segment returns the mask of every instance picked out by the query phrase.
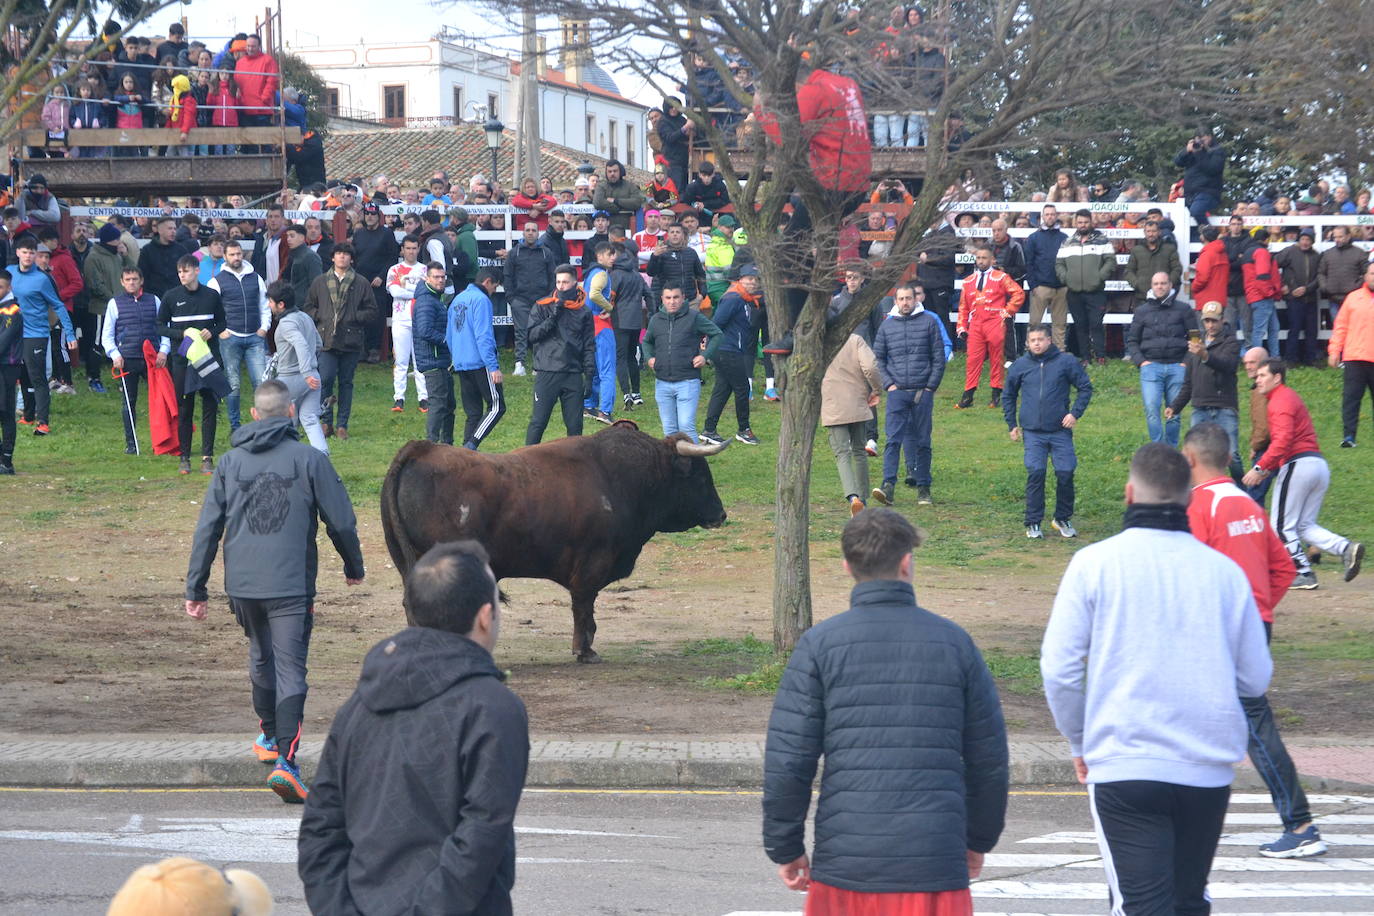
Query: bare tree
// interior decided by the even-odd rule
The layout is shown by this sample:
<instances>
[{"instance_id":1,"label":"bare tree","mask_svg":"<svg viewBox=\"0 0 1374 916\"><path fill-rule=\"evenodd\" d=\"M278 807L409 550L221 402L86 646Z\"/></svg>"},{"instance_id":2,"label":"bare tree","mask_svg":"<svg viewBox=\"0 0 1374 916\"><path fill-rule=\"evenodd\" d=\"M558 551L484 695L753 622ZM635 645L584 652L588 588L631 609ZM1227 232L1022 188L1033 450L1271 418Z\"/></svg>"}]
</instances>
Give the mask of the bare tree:
<instances>
[{"instance_id":1,"label":"bare tree","mask_svg":"<svg viewBox=\"0 0 1374 916\"><path fill-rule=\"evenodd\" d=\"M1146 123L1177 109L1181 93L1197 108L1236 103L1229 82L1244 66L1237 54L1245 30L1235 17L1252 7L1246 0L1212 0L1206 4L1169 0L959 0L934 8L921 28L946 50L951 67L943 94L932 116L923 180L909 217L899 226L891 254L841 315L827 322L827 310L836 285L842 198L818 175L809 145L824 123L803 120L797 102L798 76L813 66L849 75L860 84L870 104L910 105L909 86L876 58L875 49L890 40L891 3L782 0L575 0L544 0L537 11L592 22L598 53L642 74L671 95L684 75L689 104L700 87L692 56L699 54L732 98L774 128L775 140L759 129L747 135L747 172L734 164L715 113L700 105L689 113L699 138L708 145L728 184L763 277L771 339L792 331L792 351L778 366L783 398L775 493L774 645L789 650L812 620L809 562L810 476L824 370L850 333L923 253L938 253L940 242L926 232L942 220L942 199L966 166L995 169L1000 154L1021 147L1063 146L1078 137L1071 113L1108 105ZM949 149L945 131L955 113L962 116L972 135ZM728 64L735 58L747 61L755 77L752 87L742 86ZM788 202L810 219L779 234ZM511 13L510 4L492 3L493 13Z\"/></svg>"},{"instance_id":2,"label":"bare tree","mask_svg":"<svg viewBox=\"0 0 1374 916\"><path fill-rule=\"evenodd\" d=\"M0 138L9 138L26 114L35 107L42 107L44 97L57 86L71 80L85 64L95 59L110 47L116 47L126 33L179 0L117 0L107 3L83 0L1 0L0 21L6 29L0 49L0 66L5 76L0 86ZM83 26L100 37L79 48L73 45L72 36ZM107 16L119 16L127 24L107 35L99 35Z\"/></svg>"}]
</instances>

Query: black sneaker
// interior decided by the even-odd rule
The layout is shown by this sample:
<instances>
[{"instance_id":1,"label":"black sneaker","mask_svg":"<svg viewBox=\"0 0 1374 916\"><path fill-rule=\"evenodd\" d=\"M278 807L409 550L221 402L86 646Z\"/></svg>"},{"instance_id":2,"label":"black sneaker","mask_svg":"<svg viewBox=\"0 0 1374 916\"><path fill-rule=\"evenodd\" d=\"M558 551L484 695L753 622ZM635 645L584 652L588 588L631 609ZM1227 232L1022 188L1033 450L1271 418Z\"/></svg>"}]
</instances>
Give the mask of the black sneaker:
<instances>
[{"instance_id":1,"label":"black sneaker","mask_svg":"<svg viewBox=\"0 0 1374 916\"><path fill-rule=\"evenodd\" d=\"M635 392L631 394L634 407L643 406L644 401L640 393Z\"/></svg>"},{"instance_id":2,"label":"black sneaker","mask_svg":"<svg viewBox=\"0 0 1374 916\"><path fill-rule=\"evenodd\" d=\"M737 433L736 440L749 445L759 445L760 441L756 438L750 429L746 429Z\"/></svg>"},{"instance_id":3,"label":"black sneaker","mask_svg":"<svg viewBox=\"0 0 1374 916\"><path fill-rule=\"evenodd\" d=\"M720 437L716 431L707 431L699 434L700 441L713 445L718 445L723 444L724 440Z\"/></svg>"},{"instance_id":4,"label":"black sneaker","mask_svg":"<svg viewBox=\"0 0 1374 916\"><path fill-rule=\"evenodd\" d=\"M914 474L908 474L904 479L904 484L908 487L913 488L917 488L917 481Z\"/></svg>"},{"instance_id":5,"label":"black sneaker","mask_svg":"<svg viewBox=\"0 0 1374 916\"><path fill-rule=\"evenodd\" d=\"M214 469L214 462L212 457L208 456L203 456L201 464L201 473L207 475L212 474Z\"/></svg>"},{"instance_id":6,"label":"black sneaker","mask_svg":"<svg viewBox=\"0 0 1374 916\"><path fill-rule=\"evenodd\" d=\"M930 487L926 486L918 487L918 505L931 505L932 501Z\"/></svg>"},{"instance_id":7,"label":"black sneaker","mask_svg":"<svg viewBox=\"0 0 1374 916\"><path fill-rule=\"evenodd\" d=\"M1342 556L1344 567L1344 581L1348 582L1352 580L1359 574L1365 550L1363 543L1350 541Z\"/></svg>"},{"instance_id":8,"label":"black sneaker","mask_svg":"<svg viewBox=\"0 0 1374 916\"><path fill-rule=\"evenodd\" d=\"M0 455L0 476L5 476L14 475L15 471L12 460L12 456Z\"/></svg>"},{"instance_id":9,"label":"black sneaker","mask_svg":"<svg viewBox=\"0 0 1374 916\"><path fill-rule=\"evenodd\" d=\"M421 413L428 413L429 405L427 399L421 399L418 403L418 408Z\"/></svg>"},{"instance_id":10,"label":"black sneaker","mask_svg":"<svg viewBox=\"0 0 1374 916\"><path fill-rule=\"evenodd\" d=\"M191 471L191 463L189 457L181 457L179 462L178 473L182 475L189 475Z\"/></svg>"},{"instance_id":11,"label":"black sneaker","mask_svg":"<svg viewBox=\"0 0 1374 916\"><path fill-rule=\"evenodd\" d=\"M400 399L396 399L393 404L391 411L394 412L404 412L404 401Z\"/></svg>"},{"instance_id":12,"label":"black sneaker","mask_svg":"<svg viewBox=\"0 0 1374 916\"><path fill-rule=\"evenodd\" d=\"M622 399L623 405L626 410L631 409L634 405L634 398L632 394L626 393Z\"/></svg>"},{"instance_id":13,"label":"black sneaker","mask_svg":"<svg viewBox=\"0 0 1374 916\"><path fill-rule=\"evenodd\" d=\"M1357 447L1357 443L1354 437L1348 436L1341 441L1340 446L1342 448L1353 448Z\"/></svg>"},{"instance_id":14,"label":"black sneaker","mask_svg":"<svg viewBox=\"0 0 1374 916\"><path fill-rule=\"evenodd\" d=\"M135 455L139 454L137 446L130 444L131 445L126 445L125 454L128 455Z\"/></svg>"},{"instance_id":15,"label":"black sneaker","mask_svg":"<svg viewBox=\"0 0 1374 916\"><path fill-rule=\"evenodd\" d=\"M593 410L590 415L590 418L606 425L612 425L614 421L612 416L608 413L600 410Z\"/></svg>"},{"instance_id":16,"label":"black sneaker","mask_svg":"<svg viewBox=\"0 0 1374 916\"><path fill-rule=\"evenodd\" d=\"M884 481L880 487L875 488L870 492L873 499L882 505L887 506L892 506L894 502L895 481Z\"/></svg>"},{"instance_id":17,"label":"black sneaker","mask_svg":"<svg viewBox=\"0 0 1374 916\"><path fill-rule=\"evenodd\" d=\"M955 408L960 410L972 408L977 389L966 389L957 404L956 402Z\"/></svg>"}]
</instances>

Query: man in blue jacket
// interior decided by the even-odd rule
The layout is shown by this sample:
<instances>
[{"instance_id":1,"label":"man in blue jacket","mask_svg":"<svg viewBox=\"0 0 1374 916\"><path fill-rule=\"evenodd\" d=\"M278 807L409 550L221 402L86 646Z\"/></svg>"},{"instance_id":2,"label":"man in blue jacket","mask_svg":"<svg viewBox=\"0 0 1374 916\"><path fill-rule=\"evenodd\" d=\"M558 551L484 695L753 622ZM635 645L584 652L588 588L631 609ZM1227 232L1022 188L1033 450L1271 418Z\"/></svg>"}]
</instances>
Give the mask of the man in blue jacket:
<instances>
[{"instance_id":1,"label":"man in blue jacket","mask_svg":"<svg viewBox=\"0 0 1374 916\"><path fill-rule=\"evenodd\" d=\"M448 283L448 271L444 264L433 260L426 267L425 281L415 289L412 312L415 365L425 378L430 410L426 416L426 437L430 442L453 445L454 391L450 371L453 361L448 340L448 313L442 300Z\"/></svg>"},{"instance_id":2,"label":"man in blue jacket","mask_svg":"<svg viewBox=\"0 0 1374 916\"><path fill-rule=\"evenodd\" d=\"M752 445L760 444L751 429L749 408L750 386L754 368L754 334L752 321L755 310L762 307L759 272L755 265L747 265L741 269L739 278L722 297L712 316L713 323L722 331L721 342L714 361L716 372L714 386L708 405L702 439L710 444L723 442L717 432L717 424L728 400L733 394L737 423L737 441Z\"/></svg>"},{"instance_id":3,"label":"man in blue jacket","mask_svg":"<svg viewBox=\"0 0 1374 916\"><path fill-rule=\"evenodd\" d=\"M501 275L494 268L482 268L472 283L455 298L448 308L447 343L451 354L465 416L463 447L475 451L505 413L503 378L498 361L492 321L493 307L491 297L501 284Z\"/></svg>"},{"instance_id":4,"label":"man in blue jacket","mask_svg":"<svg viewBox=\"0 0 1374 916\"><path fill-rule=\"evenodd\" d=\"M961 627L918 606L913 592L913 552L921 538L908 521L895 511L873 508L848 521L841 538L845 569L855 580L850 609L803 633L782 677L769 722L765 754L763 844L788 889L808 891L807 913L914 912L973 913L968 887L1003 830L1008 790L1008 753L1004 723L994 682L974 642ZM813 856L806 856L805 828L813 781L822 751L826 760L815 817Z\"/></svg>"},{"instance_id":5,"label":"man in blue jacket","mask_svg":"<svg viewBox=\"0 0 1374 916\"><path fill-rule=\"evenodd\" d=\"M1065 350L1068 308L1067 303L1067 287L1057 278L1056 263L1059 249L1066 237L1058 225L1057 208L1051 204L1042 209L1039 228L1026 238L1023 246L1025 267L1025 278L1030 289L1029 321L1032 325L1052 321L1053 344L1061 351Z\"/></svg>"},{"instance_id":6,"label":"man in blue jacket","mask_svg":"<svg viewBox=\"0 0 1374 916\"><path fill-rule=\"evenodd\" d=\"M1053 346L1051 326L1040 324L1031 327L1027 335L1027 352L1016 360L1008 373L1002 397L1002 406L1012 442L1024 441L1024 463L1027 470L1025 521L1027 539L1042 539L1041 523L1044 513L1044 493L1048 460L1053 459L1056 476L1056 503L1052 525L1065 538L1076 537L1076 532L1070 521L1074 511L1076 455L1073 444L1073 430L1088 406L1093 390L1089 377L1079 361ZM1069 407L1069 387L1076 391L1073 407ZM1018 423L1017 414L1017 397L1022 395Z\"/></svg>"},{"instance_id":7,"label":"man in blue jacket","mask_svg":"<svg viewBox=\"0 0 1374 916\"><path fill-rule=\"evenodd\" d=\"M48 386L47 358L49 345L49 310L56 314L61 324L63 341L75 363L77 343L70 317L51 280L37 265L37 242L33 235L23 235L14 242L13 248L17 263L8 267L12 285L12 294L19 304L23 329L22 359L32 384L35 412L34 436L49 435L50 390Z\"/></svg>"},{"instance_id":8,"label":"man in blue jacket","mask_svg":"<svg viewBox=\"0 0 1374 916\"><path fill-rule=\"evenodd\" d=\"M908 464L907 485L917 488L919 505L930 505L932 405L934 394L943 376L947 356L940 328L941 320L917 302L915 290L911 285L902 285L895 290L894 297L897 312L880 324L873 346L884 388L888 392L885 428L888 437L884 447L882 485L872 491L872 497L883 505L892 505L901 451L905 448Z\"/></svg>"}]
</instances>

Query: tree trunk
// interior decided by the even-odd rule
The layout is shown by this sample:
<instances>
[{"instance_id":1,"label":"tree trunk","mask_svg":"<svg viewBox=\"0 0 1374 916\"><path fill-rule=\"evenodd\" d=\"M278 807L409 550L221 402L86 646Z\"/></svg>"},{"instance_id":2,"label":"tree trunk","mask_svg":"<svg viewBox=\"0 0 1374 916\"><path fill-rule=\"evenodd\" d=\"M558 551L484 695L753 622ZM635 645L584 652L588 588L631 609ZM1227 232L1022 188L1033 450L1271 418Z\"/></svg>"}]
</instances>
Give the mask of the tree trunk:
<instances>
[{"instance_id":1,"label":"tree trunk","mask_svg":"<svg viewBox=\"0 0 1374 916\"><path fill-rule=\"evenodd\" d=\"M784 384L775 488L775 552L773 602L774 647L779 653L793 649L801 634L812 625L812 605L809 570L809 492L816 429L820 410L820 382L825 370L822 356L823 334L803 320L794 329L794 351L779 368Z\"/></svg>"}]
</instances>

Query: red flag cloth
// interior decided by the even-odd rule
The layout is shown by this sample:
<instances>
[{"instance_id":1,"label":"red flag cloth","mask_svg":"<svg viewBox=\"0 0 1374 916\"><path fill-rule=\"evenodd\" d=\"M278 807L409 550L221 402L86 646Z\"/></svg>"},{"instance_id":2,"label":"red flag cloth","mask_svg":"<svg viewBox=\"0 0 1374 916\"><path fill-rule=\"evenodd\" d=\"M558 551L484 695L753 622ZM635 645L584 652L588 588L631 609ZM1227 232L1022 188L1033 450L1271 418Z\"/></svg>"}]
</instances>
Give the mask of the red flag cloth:
<instances>
[{"instance_id":1,"label":"red flag cloth","mask_svg":"<svg viewBox=\"0 0 1374 916\"><path fill-rule=\"evenodd\" d=\"M178 402L174 382L168 369L154 365L158 355L151 341L143 342L143 354L147 368L148 414L151 437L155 455L180 454L178 427Z\"/></svg>"},{"instance_id":2,"label":"red flag cloth","mask_svg":"<svg viewBox=\"0 0 1374 916\"><path fill-rule=\"evenodd\" d=\"M810 883L805 906L805 916L973 916L970 889L920 893L874 893L846 890L823 884L812 879Z\"/></svg>"}]
</instances>

